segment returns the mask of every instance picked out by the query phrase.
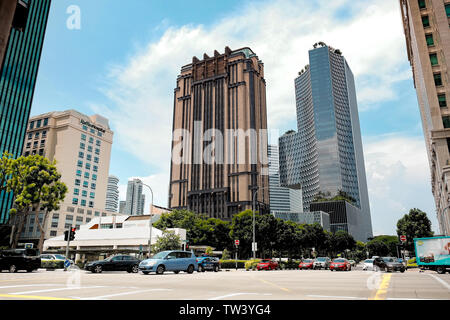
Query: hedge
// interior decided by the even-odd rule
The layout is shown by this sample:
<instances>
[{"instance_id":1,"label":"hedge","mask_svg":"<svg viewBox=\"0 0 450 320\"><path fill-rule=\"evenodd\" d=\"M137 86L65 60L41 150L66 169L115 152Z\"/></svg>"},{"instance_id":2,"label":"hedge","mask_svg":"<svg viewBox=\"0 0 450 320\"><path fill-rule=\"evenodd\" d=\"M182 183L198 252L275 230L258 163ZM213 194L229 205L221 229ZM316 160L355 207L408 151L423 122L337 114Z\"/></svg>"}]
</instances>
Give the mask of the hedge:
<instances>
[{"instance_id":1,"label":"hedge","mask_svg":"<svg viewBox=\"0 0 450 320\"><path fill-rule=\"evenodd\" d=\"M64 261L47 261L43 260L42 262L41 260L41 268L52 269L64 269Z\"/></svg>"},{"instance_id":2,"label":"hedge","mask_svg":"<svg viewBox=\"0 0 450 320\"><path fill-rule=\"evenodd\" d=\"M236 260L220 260L222 270L223 269L235 269L236 267ZM239 269L243 269L245 266L246 260L237 260L238 268Z\"/></svg>"}]
</instances>

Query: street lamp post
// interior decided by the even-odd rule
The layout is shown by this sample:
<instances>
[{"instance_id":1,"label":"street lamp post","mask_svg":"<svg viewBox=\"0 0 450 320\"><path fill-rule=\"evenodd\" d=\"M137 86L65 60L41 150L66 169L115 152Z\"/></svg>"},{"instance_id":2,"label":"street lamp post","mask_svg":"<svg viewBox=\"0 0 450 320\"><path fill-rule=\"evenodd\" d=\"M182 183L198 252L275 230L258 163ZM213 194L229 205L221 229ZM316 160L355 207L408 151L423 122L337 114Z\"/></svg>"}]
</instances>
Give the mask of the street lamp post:
<instances>
[{"instance_id":1,"label":"street lamp post","mask_svg":"<svg viewBox=\"0 0 450 320\"><path fill-rule=\"evenodd\" d=\"M151 200L150 217L149 222L150 230L148 246L148 258L150 258L151 254L151 249L152 231L152 219L153 213L152 215L153 205L153 193L152 189L149 185L145 184L141 181L142 185L148 187L151 193Z\"/></svg>"},{"instance_id":2,"label":"street lamp post","mask_svg":"<svg viewBox=\"0 0 450 320\"><path fill-rule=\"evenodd\" d=\"M256 201L256 197L257 193L261 190L267 189L270 187L264 187L262 188L256 187L256 190L254 190L253 195L253 203L252 207L253 215L253 240L252 247L253 255L253 259L256 259L256 250L255 245L256 241L255 232L255 219Z\"/></svg>"}]
</instances>

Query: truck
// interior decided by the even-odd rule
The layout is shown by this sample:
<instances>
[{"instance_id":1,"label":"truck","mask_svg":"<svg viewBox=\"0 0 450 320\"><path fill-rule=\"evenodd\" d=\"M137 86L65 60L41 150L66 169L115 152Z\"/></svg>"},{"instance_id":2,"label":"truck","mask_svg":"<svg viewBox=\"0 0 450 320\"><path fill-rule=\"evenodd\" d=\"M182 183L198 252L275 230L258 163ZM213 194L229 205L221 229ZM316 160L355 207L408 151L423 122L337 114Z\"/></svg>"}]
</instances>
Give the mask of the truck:
<instances>
[{"instance_id":1,"label":"truck","mask_svg":"<svg viewBox=\"0 0 450 320\"><path fill-rule=\"evenodd\" d=\"M439 274L443 274L446 272L450 272L450 236L436 236L438 237L419 238L415 238L414 241L416 257L416 261L418 265L421 269L425 269L434 270Z\"/></svg>"}]
</instances>

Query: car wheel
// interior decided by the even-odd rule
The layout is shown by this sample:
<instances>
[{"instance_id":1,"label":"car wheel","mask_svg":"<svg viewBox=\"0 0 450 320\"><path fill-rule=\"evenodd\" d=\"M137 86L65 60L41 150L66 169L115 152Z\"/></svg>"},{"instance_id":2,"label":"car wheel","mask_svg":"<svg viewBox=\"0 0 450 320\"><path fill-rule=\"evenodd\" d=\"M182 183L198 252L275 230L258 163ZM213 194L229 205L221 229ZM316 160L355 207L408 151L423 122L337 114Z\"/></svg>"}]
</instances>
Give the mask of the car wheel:
<instances>
[{"instance_id":1,"label":"car wheel","mask_svg":"<svg viewBox=\"0 0 450 320\"><path fill-rule=\"evenodd\" d=\"M189 265L189 266L186 272L189 274L192 274L194 271L194 266L193 265Z\"/></svg>"},{"instance_id":2,"label":"car wheel","mask_svg":"<svg viewBox=\"0 0 450 320\"><path fill-rule=\"evenodd\" d=\"M205 270L203 266L201 265L199 265L198 270L198 272L205 272Z\"/></svg>"},{"instance_id":3,"label":"car wheel","mask_svg":"<svg viewBox=\"0 0 450 320\"><path fill-rule=\"evenodd\" d=\"M348 271L351 271L352 270L352 266L349 266Z\"/></svg>"},{"instance_id":4,"label":"car wheel","mask_svg":"<svg viewBox=\"0 0 450 320\"><path fill-rule=\"evenodd\" d=\"M445 268L441 267L437 267L436 271L437 271L438 274L445 274L446 270Z\"/></svg>"},{"instance_id":5,"label":"car wheel","mask_svg":"<svg viewBox=\"0 0 450 320\"><path fill-rule=\"evenodd\" d=\"M29 273L33 272L33 269L28 269L26 270L28 274Z\"/></svg>"},{"instance_id":6,"label":"car wheel","mask_svg":"<svg viewBox=\"0 0 450 320\"><path fill-rule=\"evenodd\" d=\"M16 273L17 271L17 267L15 265L11 265L9 268L9 272L12 273Z\"/></svg>"},{"instance_id":7,"label":"car wheel","mask_svg":"<svg viewBox=\"0 0 450 320\"><path fill-rule=\"evenodd\" d=\"M102 273L103 269L102 271L102 266L98 265L96 267L95 265L94 272L97 273Z\"/></svg>"},{"instance_id":8,"label":"car wheel","mask_svg":"<svg viewBox=\"0 0 450 320\"><path fill-rule=\"evenodd\" d=\"M139 266L138 265L134 265L131 270L132 273L138 273L139 271Z\"/></svg>"},{"instance_id":9,"label":"car wheel","mask_svg":"<svg viewBox=\"0 0 450 320\"><path fill-rule=\"evenodd\" d=\"M144 276L145 275L148 275L150 273L147 271L143 271Z\"/></svg>"},{"instance_id":10,"label":"car wheel","mask_svg":"<svg viewBox=\"0 0 450 320\"><path fill-rule=\"evenodd\" d=\"M214 272L218 272L219 271L219 267L216 265L214 268Z\"/></svg>"},{"instance_id":11,"label":"car wheel","mask_svg":"<svg viewBox=\"0 0 450 320\"><path fill-rule=\"evenodd\" d=\"M403 273L405 272L405 269L401 269L400 272Z\"/></svg>"},{"instance_id":12,"label":"car wheel","mask_svg":"<svg viewBox=\"0 0 450 320\"><path fill-rule=\"evenodd\" d=\"M159 265L156 270L156 274L162 275L164 273L165 269L166 268L162 265Z\"/></svg>"},{"instance_id":13,"label":"car wheel","mask_svg":"<svg viewBox=\"0 0 450 320\"><path fill-rule=\"evenodd\" d=\"M180 271L176 270L178 271L174 271L175 274L179 274Z\"/></svg>"}]
</instances>

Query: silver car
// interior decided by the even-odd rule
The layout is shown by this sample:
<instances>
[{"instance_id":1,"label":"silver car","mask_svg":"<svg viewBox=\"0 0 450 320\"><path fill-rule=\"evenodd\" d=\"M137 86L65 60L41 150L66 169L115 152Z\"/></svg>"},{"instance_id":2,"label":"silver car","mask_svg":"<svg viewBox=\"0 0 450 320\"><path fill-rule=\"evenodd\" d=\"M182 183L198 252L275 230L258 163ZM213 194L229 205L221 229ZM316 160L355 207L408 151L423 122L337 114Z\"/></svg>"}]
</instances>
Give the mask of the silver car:
<instances>
[{"instance_id":1,"label":"silver car","mask_svg":"<svg viewBox=\"0 0 450 320\"><path fill-rule=\"evenodd\" d=\"M319 257L317 258L316 258L313 265L313 269L329 269L330 263L331 263L331 259L328 257Z\"/></svg>"},{"instance_id":2,"label":"silver car","mask_svg":"<svg viewBox=\"0 0 450 320\"><path fill-rule=\"evenodd\" d=\"M362 270L365 271L369 270L372 271L374 270L374 266L373 263L374 259L366 259L363 263Z\"/></svg>"}]
</instances>

